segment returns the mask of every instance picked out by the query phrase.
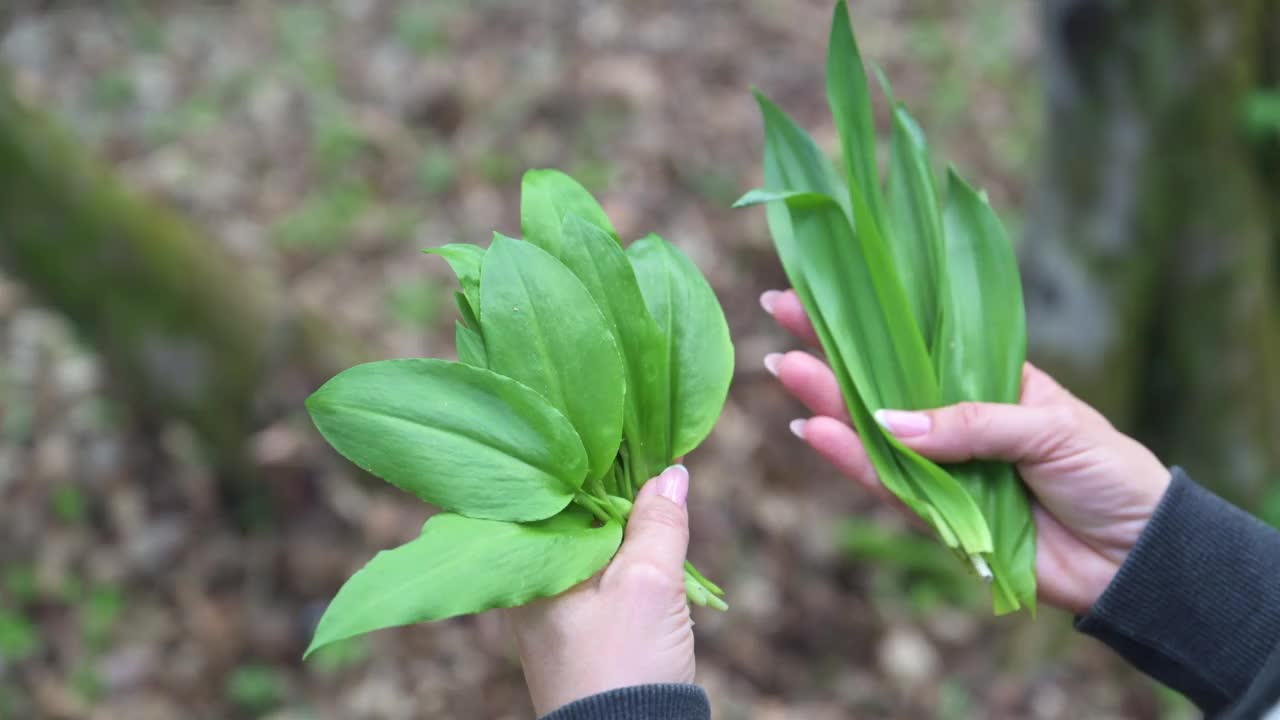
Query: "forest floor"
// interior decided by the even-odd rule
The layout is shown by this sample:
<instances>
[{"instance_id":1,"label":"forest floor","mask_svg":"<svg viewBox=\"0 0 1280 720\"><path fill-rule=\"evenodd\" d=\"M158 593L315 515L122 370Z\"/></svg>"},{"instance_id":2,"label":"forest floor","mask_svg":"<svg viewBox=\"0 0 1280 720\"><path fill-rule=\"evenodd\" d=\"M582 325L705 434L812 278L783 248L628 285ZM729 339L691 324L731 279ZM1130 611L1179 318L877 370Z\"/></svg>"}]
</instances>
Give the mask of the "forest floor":
<instances>
[{"instance_id":1,"label":"forest floor","mask_svg":"<svg viewBox=\"0 0 1280 720\"><path fill-rule=\"evenodd\" d=\"M759 181L760 125L747 88L759 85L831 149L837 144L823 101L823 55L830 5L824 1L743 0L519 3L462 0L62 3L18 0L0 13L0 58L24 97L48 109L137 189L181 211L246 267L287 287L291 301L323 313L377 357L451 356L452 282L446 266L417 250L454 241L484 242L494 229L517 235L519 177L525 167L560 166L597 191L624 239L655 230L689 252L719 292L735 337L739 369L724 416L708 443L691 455L692 560L727 588L730 612L696 611L700 677L722 718L1155 718L1186 710L1072 629L1059 612L992 619L981 590L895 515L816 460L785 429L800 410L762 370L764 353L794 347L758 308L758 294L784 284L759 211L731 211L730 202ZM499 613L374 634L300 663L311 627L337 586L371 554L415 535L428 510L399 492L366 483L326 449L302 412L273 421L253 438L254 466L277 511L247 531L218 509L214 480L185 428L136 429L93 352L15 282L0 275L0 718L514 718L532 715L513 650ZM867 0L852 11L865 55L880 63L943 155L988 189L1016 233L1033 184L1040 111L1036 23L1026 3Z\"/></svg>"}]
</instances>

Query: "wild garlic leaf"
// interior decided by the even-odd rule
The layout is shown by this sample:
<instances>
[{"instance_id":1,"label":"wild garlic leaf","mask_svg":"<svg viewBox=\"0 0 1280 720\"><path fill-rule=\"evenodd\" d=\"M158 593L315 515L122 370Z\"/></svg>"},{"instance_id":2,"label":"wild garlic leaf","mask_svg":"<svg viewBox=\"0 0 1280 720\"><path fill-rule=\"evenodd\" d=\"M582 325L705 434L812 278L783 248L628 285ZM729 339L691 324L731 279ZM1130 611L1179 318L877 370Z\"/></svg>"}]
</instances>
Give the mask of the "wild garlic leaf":
<instances>
[{"instance_id":1,"label":"wild garlic leaf","mask_svg":"<svg viewBox=\"0 0 1280 720\"><path fill-rule=\"evenodd\" d=\"M618 236L605 212L591 194L579 183L568 175L558 170L548 169L537 169L526 171L522 181L521 208L521 227L525 240L560 258L562 245L561 231L566 217L572 214L605 231L618 243Z\"/></svg>"},{"instance_id":2,"label":"wild garlic leaf","mask_svg":"<svg viewBox=\"0 0 1280 720\"><path fill-rule=\"evenodd\" d=\"M904 108L899 106L894 109L890 160L886 183L885 199L891 230L889 246L917 325L931 352L936 342L941 310L945 304L941 287L943 242L942 221L928 150L923 134Z\"/></svg>"},{"instance_id":3,"label":"wild garlic leaf","mask_svg":"<svg viewBox=\"0 0 1280 720\"><path fill-rule=\"evenodd\" d=\"M583 283L558 260L535 245L498 236L489 249L482 269L481 310L488 366L492 370L512 378L533 389L567 417L586 447L590 478L601 478L611 469L621 441L625 384L624 361L606 320Z\"/></svg>"},{"instance_id":4,"label":"wild garlic leaf","mask_svg":"<svg viewBox=\"0 0 1280 720\"><path fill-rule=\"evenodd\" d=\"M581 281L602 312L621 351L626 369L626 384L623 426L629 461L637 466L631 470L642 481L661 471L672 459L663 455L668 422L667 371L663 332L648 311L635 274L626 254L607 231L571 213L567 216L561 233L563 240L561 260Z\"/></svg>"},{"instance_id":5,"label":"wild garlic leaf","mask_svg":"<svg viewBox=\"0 0 1280 720\"><path fill-rule=\"evenodd\" d=\"M863 196L869 210L869 219L857 218L858 227L865 222L873 222L881 229L885 228L884 208L875 153L876 135L866 75L852 30L846 2L840 0L835 7L830 35L826 73L828 102L839 134L843 156L849 177L849 187Z\"/></svg>"},{"instance_id":6,"label":"wild garlic leaf","mask_svg":"<svg viewBox=\"0 0 1280 720\"><path fill-rule=\"evenodd\" d=\"M669 458L682 456L700 444L710 432L723 409L734 368L734 351L726 319L713 290L691 260L680 250L656 235L651 234L629 245L626 252L635 271L646 305L662 331L669 402L667 422Z\"/></svg>"},{"instance_id":7,"label":"wild garlic leaf","mask_svg":"<svg viewBox=\"0 0 1280 720\"><path fill-rule=\"evenodd\" d=\"M487 359L483 339L479 333L471 329L460 321L456 321L455 328L455 343L457 356L459 361L468 365L480 368L487 368Z\"/></svg>"},{"instance_id":8,"label":"wild garlic leaf","mask_svg":"<svg viewBox=\"0 0 1280 720\"><path fill-rule=\"evenodd\" d=\"M582 443L569 422L537 393L511 379L483 369L436 359L403 359L362 364L342 372L316 391L307 401L307 409L320 432L333 447L359 467L436 506L477 518L518 521L537 520L552 516L568 504L586 477L587 459Z\"/></svg>"},{"instance_id":9,"label":"wild garlic leaf","mask_svg":"<svg viewBox=\"0 0 1280 720\"><path fill-rule=\"evenodd\" d=\"M945 215L945 277L943 302L947 309L941 331L940 351L936 355L943 402L947 404L969 400L1010 403L1018 402L1026 350L1025 314L1016 256L1002 225L987 201L952 170L948 175ZM1035 527L1026 492L1012 464L975 461L950 469L975 497L992 530L996 547L988 560L996 577L993 591L996 613L1012 612L1022 605L1035 612Z\"/></svg>"},{"instance_id":10,"label":"wild garlic leaf","mask_svg":"<svg viewBox=\"0 0 1280 720\"><path fill-rule=\"evenodd\" d=\"M462 321L468 328L474 330L478 335L480 332L480 327L477 314L478 306L473 306L471 302L462 291L454 291L455 304L458 309Z\"/></svg>"},{"instance_id":11,"label":"wild garlic leaf","mask_svg":"<svg viewBox=\"0 0 1280 720\"><path fill-rule=\"evenodd\" d=\"M597 573L619 549L623 528L614 521L596 528L590 515L575 506L546 521L522 524L469 518L450 513L437 514L427 521L420 536L399 547L378 553L343 585L319 622L307 654L333 642L378 629L442 619L494 608L515 607L537 598L555 596Z\"/></svg>"},{"instance_id":12,"label":"wild garlic leaf","mask_svg":"<svg viewBox=\"0 0 1280 720\"><path fill-rule=\"evenodd\" d=\"M476 245L465 243L454 243L435 248L424 250L424 253L437 255L445 259L453 270L472 310L478 312L479 308L479 294L480 270L486 250ZM472 329L479 329L474 324Z\"/></svg>"}]
</instances>

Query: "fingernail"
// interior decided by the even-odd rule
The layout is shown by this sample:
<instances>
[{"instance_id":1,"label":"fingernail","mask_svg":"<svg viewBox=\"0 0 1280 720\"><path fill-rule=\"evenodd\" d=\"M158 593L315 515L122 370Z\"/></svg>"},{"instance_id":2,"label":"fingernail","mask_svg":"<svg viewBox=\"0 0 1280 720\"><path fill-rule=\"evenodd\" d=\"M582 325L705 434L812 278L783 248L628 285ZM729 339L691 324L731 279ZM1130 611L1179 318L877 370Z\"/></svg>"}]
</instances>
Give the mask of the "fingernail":
<instances>
[{"instance_id":1,"label":"fingernail","mask_svg":"<svg viewBox=\"0 0 1280 720\"><path fill-rule=\"evenodd\" d=\"M773 315L777 299L782 293L776 290L769 290L762 293L759 299L760 304L766 313Z\"/></svg>"},{"instance_id":2,"label":"fingernail","mask_svg":"<svg viewBox=\"0 0 1280 720\"><path fill-rule=\"evenodd\" d=\"M926 413L883 409L874 412L874 417L879 424L895 435L902 438L920 436L928 433L931 428L931 418Z\"/></svg>"},{"instance_id":3,"label":"fingernail","mask_svg":"<svg viewBox=\"0 0 1280 720\"><path fill-rule=\"evenodd\" d=\"M778 377L780 364L783 358L783 353L768 353L763 360L763 364L768 372L775 377Z\"/></svg>"},{"instance_id":4,"label":"fingernail","mask_svg":"<svg viewBox=\"0 0 1280 720\"><path fill-rule=\"evenodd\" d=\"M668 467L656 479L658 494L680 506L684 506L686 502L689 482L689 474L687 468L682 463Z\"/></svg>"},{"instance_id":5,"label":"fingernail","mask_svg":"<svg viewBox=\"0 0 1280 720\"><path fill-rule=\"evenodd\" d=\"M805 439L805 432L808 420L803 419L794 419L789 424L789 428L793 435L800 439Z\"/></svg>"}]
</instances>

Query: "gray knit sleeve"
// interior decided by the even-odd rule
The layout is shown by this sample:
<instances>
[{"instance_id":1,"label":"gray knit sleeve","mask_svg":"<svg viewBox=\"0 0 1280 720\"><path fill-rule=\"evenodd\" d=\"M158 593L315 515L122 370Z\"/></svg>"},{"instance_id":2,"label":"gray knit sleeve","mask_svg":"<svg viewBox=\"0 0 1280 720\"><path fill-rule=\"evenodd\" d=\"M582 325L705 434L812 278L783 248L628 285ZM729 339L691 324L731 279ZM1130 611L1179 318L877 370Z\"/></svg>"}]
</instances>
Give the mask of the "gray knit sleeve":
<instances>
[{"instance_id":1,"label":"gray knit sleeve","mask_svg":"<svg viewBox=\"0 0 1280 720\"><path fill-rule=\"evenodd\" d=\"M542 720L710 720L710 705L706 694L699 686L688 684L649 684L616 689L582 699L561 707L546 715Z\"/></svg>"}]
</instances>

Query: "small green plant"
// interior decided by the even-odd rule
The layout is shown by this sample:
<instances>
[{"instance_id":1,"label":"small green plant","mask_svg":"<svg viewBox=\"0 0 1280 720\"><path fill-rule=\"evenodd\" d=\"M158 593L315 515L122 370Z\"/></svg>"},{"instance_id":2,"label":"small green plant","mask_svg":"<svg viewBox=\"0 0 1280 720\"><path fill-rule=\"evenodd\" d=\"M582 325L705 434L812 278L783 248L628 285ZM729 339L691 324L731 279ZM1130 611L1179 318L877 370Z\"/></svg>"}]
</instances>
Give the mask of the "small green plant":
<instances>
[{"instance_id":1,"label":"small green plant","mask_svg":"<svg viewBox=\"0 0 1280 720\"><path fill-rule=\"evenodd\" d=\"M279 705L284 699L286 691L285 683L279 672L269 666L254 664L246 664L239 667L229 676L226 687L227 697L235 704L245 709L260 713L268 712Z\"/></svg>"},{"instance_id":2,"label":"small green plant","mask_svg":"<svg viewBox=\"0 0 1280 720\"><path fill-rule=\"evenodd\" d=\"M321 618L308 652L371 630L518 605L561 592L597 573L617 552L631 504L642 482L693 449L709 434L723 407L733 369L733 350L723 312L710 286L685 254L653 234L624 247L601 207L581 185L560 171L532 170L522 179L521 241L496 233L489 248L457 243L426 252L444 257L459 278L456 363L437 359L388 360L351 367L325 384L306 403L314 423L330 444L358 466L445 511L428 519L418 539L379 554L346 582ZM686 588L691 602L723 609L722 591L687 563Z\"/></svg>"},{"instance_id":3,"label":"small green plant","mask_svg":"<svg viewBox=\"0 0 1280 720\"><path fill-rule=\"evenodd\" d=\"M804 304L840 385L853 422L883 484L935 530L941 539L991 585L996 613L1035 608L1035 530L1026 492L1011 464L971 463L942 468L908 449L873 419L879 409L922 409L969 400L1017 402L1027 339L1021 289L1013 247L985 195L974 190L952 169L948 172L945 201L939 198L924 134L901 104L895 102L883 72L878 75L892 106L893 125L887 175L882 189L875 153L876 137L867 80L843 0L835 8L827 62L827 95L840 139L846 172L843 177L808 134L758 91L756 95L764 120L764 189L749 192L737 205L766 204L768 224L787 276Z\"/></svg>"},{"instance_id":4,"label":"small green plant","mask_svg":"<svg viewBox=\"0 0 1280 720\"><path fill-rule=\"evenodd\" d=\"M39 634L29 619L20 614L11 612L0 606L0 664L20 661L38 652L41 644Z\"/></svg>"}]
</instances>

